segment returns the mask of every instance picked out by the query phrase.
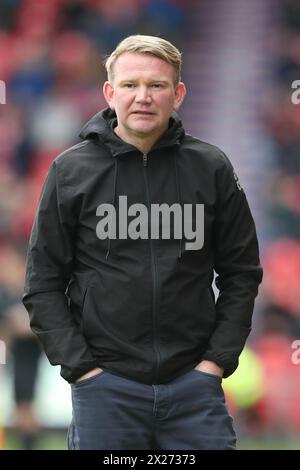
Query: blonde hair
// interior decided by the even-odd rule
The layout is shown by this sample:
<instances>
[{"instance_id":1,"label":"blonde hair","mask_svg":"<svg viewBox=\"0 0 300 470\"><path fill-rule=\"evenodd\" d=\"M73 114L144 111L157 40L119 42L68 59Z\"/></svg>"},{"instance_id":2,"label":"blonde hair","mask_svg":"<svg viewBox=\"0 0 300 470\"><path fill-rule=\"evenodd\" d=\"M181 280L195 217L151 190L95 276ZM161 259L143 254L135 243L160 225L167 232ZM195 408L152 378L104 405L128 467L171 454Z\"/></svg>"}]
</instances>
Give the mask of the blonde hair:
<instances>
[{"instance_id":1,"label":"blonde hair","mask_svg":"<svg viewBox=\"0 0 300 470\"><path fill-rule=\"evenodd\" d=\"M143 35L132 35L121 41L113 52L105 59L104 64L107 71L108 79L109 81L113 81L114 77L114 66L117 59L120 55L127 52L134 53L148 53L160 58L173 66L175 74L175 78L174 81L176 86L181 80L181 67L182 61L181 54L177 48L168 41L159 37Z\"/></svg>"}]
</instances>

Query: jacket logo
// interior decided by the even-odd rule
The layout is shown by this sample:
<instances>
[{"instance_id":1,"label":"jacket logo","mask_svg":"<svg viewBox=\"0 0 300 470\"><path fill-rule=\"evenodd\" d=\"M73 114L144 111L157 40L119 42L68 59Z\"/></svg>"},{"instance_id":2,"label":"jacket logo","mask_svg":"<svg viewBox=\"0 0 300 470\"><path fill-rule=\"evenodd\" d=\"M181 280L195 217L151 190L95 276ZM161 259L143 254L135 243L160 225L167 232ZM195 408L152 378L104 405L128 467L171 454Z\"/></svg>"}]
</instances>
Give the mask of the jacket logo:
<instances>
[{"instance_id":1,"label":"jacket logo","mask_svg":"<svg viewBox=\"0 0 300 470\"><path fill-rule=\"evenodd\" d=\"M239 179L236 173L233 171L233 175L236 183L237 188L241 191L242 191L242 187L240 183Z\"/></svg>"},{"instance_id":2,"label":"jacket logo","mask_svg":"<svg viewBox=\"0 0 300 470\"><path fill-rule=\"evenodd\" d=\"M125 239L129 238L133 240L150 238L153 239L182 239L184 235L186 250L201 250L204 244L204 204L182 204L175 203L170 206L166 203L158 204L151 204L150 215L147 206L141 203L136 203L128 206L127 201L127 196L119 196L118 211L118 217L115 205L108 203L103 203L98 206L96 211L96 215L102 217L96 227L96 234L99 239L103 240L108 238L113 239Z\"/></svg>"}]
</instances>

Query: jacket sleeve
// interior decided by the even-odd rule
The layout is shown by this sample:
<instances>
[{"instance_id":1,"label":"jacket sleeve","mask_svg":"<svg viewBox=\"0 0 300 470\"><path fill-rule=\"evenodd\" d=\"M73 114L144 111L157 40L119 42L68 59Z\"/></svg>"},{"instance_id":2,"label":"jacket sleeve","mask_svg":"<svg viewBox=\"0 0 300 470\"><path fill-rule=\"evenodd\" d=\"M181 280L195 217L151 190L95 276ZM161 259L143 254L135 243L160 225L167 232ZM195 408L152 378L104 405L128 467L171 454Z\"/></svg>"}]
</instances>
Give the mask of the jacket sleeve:
<instances>
[{"instance_id":1,"label":"jacket sleeve","mask_svg":"<svg viewBox=\"0 0 300 470\"><path fill-rule=\"evenodd\" d=\"M61 193L62 189L58 182L56 162L53 162L43 187L29 242L23 302L29 314L31 329L38 337L51 364L56 365L61 365L61 374L64 379L71 382L96 366L95 362L89 350L86 342L78 326L74 323L69 308L67 297L65 293L71 276L73 255L73 237L76 226L76 216L63 200Z\"/></svg>"},{"instance_id":2,"label":"jacket sleeve","mask_svg":"<svg viewBox=\"0 0 300 470\"><path fill-rule=\"evenodd\" d=\"M218 198L217 203L215 224L213 232L214 244L214 269L217 275L216 282L219 293L216 305L216 327L210 338L208 346L202 358L216 362L219 366L224 368L224 377L231 375L238 366L238 359L251 329L251 323L254 305L254 300L258 291L258 286L262 279L262 269L259 261L258 244L255 227L245 194L240 184L232 166L227 157L224 154L225 164L217 173Z\"/></svg>"}]
</instances>

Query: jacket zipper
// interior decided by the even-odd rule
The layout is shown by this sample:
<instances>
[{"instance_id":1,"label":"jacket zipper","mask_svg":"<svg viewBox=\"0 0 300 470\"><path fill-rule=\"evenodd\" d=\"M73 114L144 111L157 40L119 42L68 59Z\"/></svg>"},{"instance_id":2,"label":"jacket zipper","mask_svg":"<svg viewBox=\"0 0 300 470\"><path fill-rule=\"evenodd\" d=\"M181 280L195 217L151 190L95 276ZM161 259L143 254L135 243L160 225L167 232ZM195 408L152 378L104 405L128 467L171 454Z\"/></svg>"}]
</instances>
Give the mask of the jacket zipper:
<instances>
[{"instance_id":1,"label":"jacket zipper","mask_svg":"<svg viewBox=\"0 0 300 470\"><path fill-rule=\"evenodd\" d=\"M157 260L155 254L152 240L150 235L149 240L151 260L151 269L153 284L153 302L152 306L153 326L153 347L155 352L156 358L156 364L154 376L154 383L157 383L158 375L158 370L160 361L160 357L158 343L157 308L157 301L158 283L157 264ZM148 155L143 153L143 170L145 182L146 192L147 205L149 214L151 213L150 200L150 196L148 178L147 172L148 160Z\"/></svg>"}]
</instances>

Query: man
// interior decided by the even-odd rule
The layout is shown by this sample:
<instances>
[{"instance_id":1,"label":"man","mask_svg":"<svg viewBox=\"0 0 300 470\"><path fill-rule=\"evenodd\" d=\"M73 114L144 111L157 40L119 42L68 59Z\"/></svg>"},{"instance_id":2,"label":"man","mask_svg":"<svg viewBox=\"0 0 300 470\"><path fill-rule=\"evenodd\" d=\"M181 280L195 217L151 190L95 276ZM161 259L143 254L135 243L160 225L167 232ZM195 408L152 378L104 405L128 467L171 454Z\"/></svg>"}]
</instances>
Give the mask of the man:
<instances>
[{"instance_id":1,"label":"man","mask_svg":"<svg viewBox=\"0 0 300 470\"><path fill-rule=\"evenodd\" d=\"M73 419L68 434L69 449L235 449L236 437L225 402L221 381L236 369L239 355L250 331L254 300L261 277L255 228L244 193L228 159L219 149L186 134L176 113L184 99L186 89L180 79L181 55L173 45L161 38L138 35L123 40L105 63L109 77L102 90L109 107L92 118L81 131L82 142L57 157L51 167L43 189L29 245L24 303L30 315L32 329L40 339L51 364L61 364L61 374L72 386ZM212 288L214 269L218 275L217 284L220 292L216 304Z\"/></svg>"}]
</instances>

